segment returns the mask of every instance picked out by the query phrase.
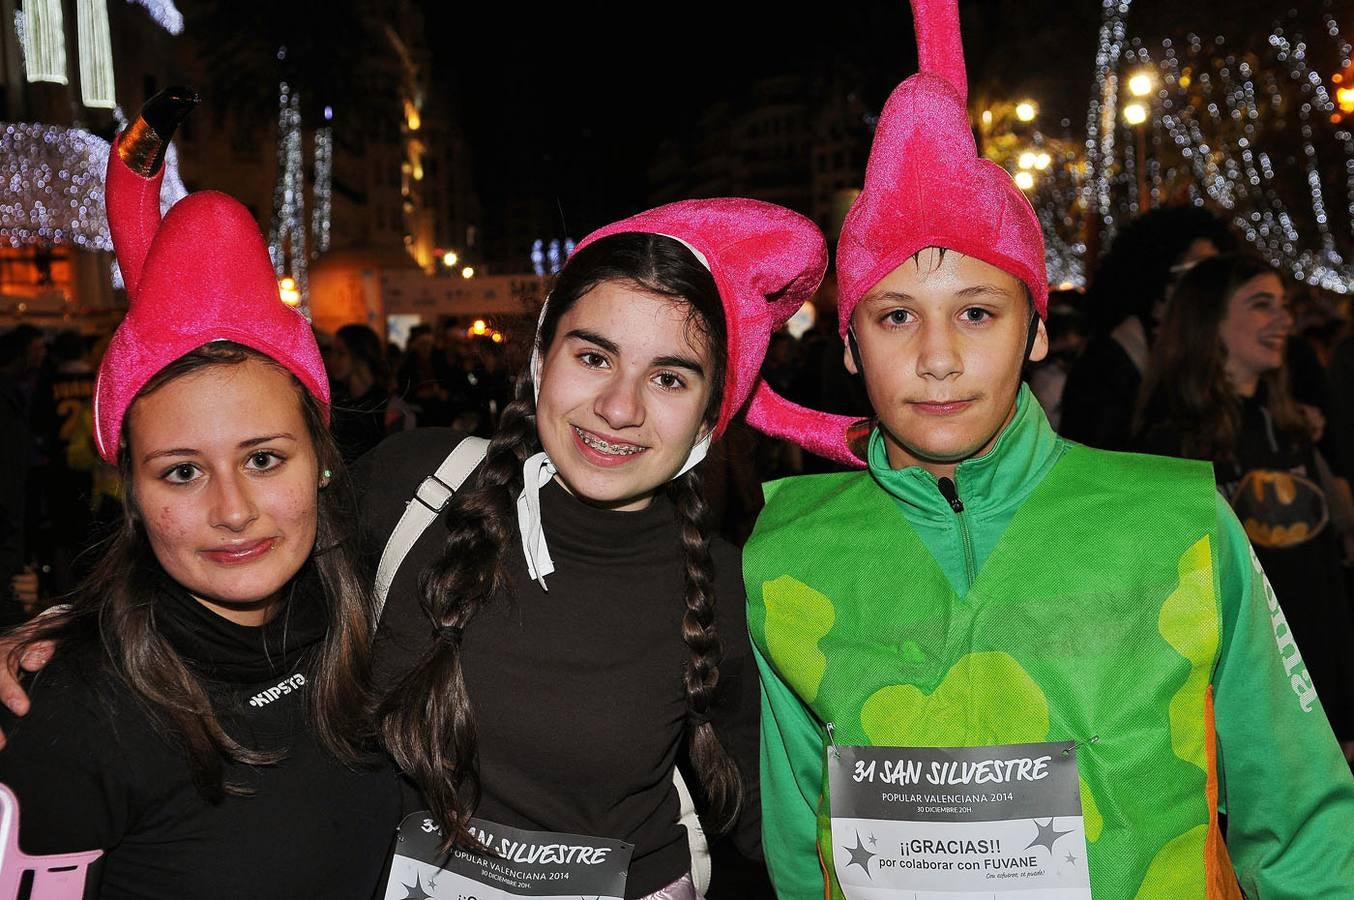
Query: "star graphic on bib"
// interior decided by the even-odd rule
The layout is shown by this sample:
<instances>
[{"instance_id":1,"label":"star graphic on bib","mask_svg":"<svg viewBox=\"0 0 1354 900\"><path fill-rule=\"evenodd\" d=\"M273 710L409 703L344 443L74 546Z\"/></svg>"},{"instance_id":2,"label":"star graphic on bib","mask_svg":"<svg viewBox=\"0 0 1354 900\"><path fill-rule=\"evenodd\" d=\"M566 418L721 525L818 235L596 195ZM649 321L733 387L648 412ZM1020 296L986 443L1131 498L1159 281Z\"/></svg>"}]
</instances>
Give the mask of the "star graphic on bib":
<instances>
[{"instance_id":1,"label":"star graphic on bib","mask_svg":"<svg viewBox=\"0 0 1354 900\"><path fill-rule=\"evenodd\" d=\"M1076 864L1077 858L1070 852L1066 854L1065 858L1068 863Z\"/></svg>"},{"instance_id":2,"label":"star graphic on bib","mask_svg":"<svg viewBox=\"0 0 1354 900\"><path fill-rule=\"evenodd\" d=\"M1036 836L1025 849L1041 846L1047 848L1051 855L1053 846L1061 836L1071 833L1071 829L1064 831L1060 831L1054 828L1051 817L1046 825L1040 825L1037 820L1032 820L1036 826L1037 830Z\"/></svg>"},{"instance_id":3,"label":"star graphic on bib","mask_svg":"<svg viewBox=\"0 0 1354 900\"><path fill-rule=\"evenodd\" d=\"M877 847L877 837L872 833L867 840L871 847Z\"/></svg>"},{"instance_id":4,"label":"star graphic on bib","mask_svg":"<svg viewBox=\"0 0 1354 900\"><path fill-rule=\"evenodd\" d=\"M411 886L406 884L401 884L408 892L406 897L401 900L432 900L432 896L423 889L419 875L416 872L416 878L415 885Z\"/></svg>"},{"instance_id":5,"label":"star graphic on bib","mask_svg":"<svg viewBox=\"0 0 1354 900\"><path fill-rule=\"evenodd\" d=\"M843 847L850 855L851 859L847 864L847 868L851 865L859 865L868 877L872 878L869 872L868 865L869 862L875 854L866 849L858 831L857 832L857 844L855 848Z\"/></svg>"}]
</instances>

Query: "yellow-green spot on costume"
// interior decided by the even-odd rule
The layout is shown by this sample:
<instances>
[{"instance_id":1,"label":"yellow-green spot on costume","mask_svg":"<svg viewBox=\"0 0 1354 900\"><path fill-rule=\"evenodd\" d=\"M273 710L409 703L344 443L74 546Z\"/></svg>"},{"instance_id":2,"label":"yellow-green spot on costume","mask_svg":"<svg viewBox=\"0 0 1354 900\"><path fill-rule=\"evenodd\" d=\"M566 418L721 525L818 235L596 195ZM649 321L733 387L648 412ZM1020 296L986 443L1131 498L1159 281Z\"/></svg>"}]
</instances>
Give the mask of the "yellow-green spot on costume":
<instances>
[{"instance_id":1,"label":"yellow-green spot on costume","mask_svg":"<svg viewBox=\"0 0 1354 900\"><path fill-rule=\"evenodd\" d=\"M826 659L817 642L829 632L835 619L835 612L830 599L793 578L783 577L763 585L766 639L772 653L783 662L786 679L800 695L811 700L816 696L827 663Z\"/></svg>"},{"instance_id":2,"label":"yellow-green spot on costume","mask_svg":"<svg viewBox=\"0 0 1354 900\"><path fill-rule=\"evenodd\" d=\"M1173 750L1179 758L1192 762L1202 758L1205 736L1204 699L1209 673L1206 668L1217 656L1220 624L1214 592L1209 541L1205 536L1179 559L1179 585L1162 606L1159 621L1159 632L1171 647L1192 664L1191 676L1170 701L1170 715Z\"/></svg>"},{"instance_id":3,"label":"yellow-green spot on costume","mask_svg":"<svg viewBox=\"0 0 1354 900\"><path fill-rule=\"evenodd\" d=\"M867 698L859 718L870 743L881 746L899 746L923 733L929 746L962 746L973 740L985 744L1006 744L1042 741L1048 729L1048 706L1041 690L1013 657L1003 652L970 653L960 658L930 695L911 684L886 686Z\"/></svg>"}]
</instances>

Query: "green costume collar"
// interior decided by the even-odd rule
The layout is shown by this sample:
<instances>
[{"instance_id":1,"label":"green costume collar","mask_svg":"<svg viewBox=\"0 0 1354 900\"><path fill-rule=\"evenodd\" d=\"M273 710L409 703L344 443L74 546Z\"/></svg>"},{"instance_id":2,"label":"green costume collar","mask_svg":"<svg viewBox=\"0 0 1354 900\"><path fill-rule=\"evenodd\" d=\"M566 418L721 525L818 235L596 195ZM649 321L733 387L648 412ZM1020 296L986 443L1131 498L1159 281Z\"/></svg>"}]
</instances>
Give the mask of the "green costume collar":
<instances>
[{"instance_id":1,"label":"green costume collar","mask_svg":"<svg viewBox=\"0 0 1354 900\"><path fill-rule=\"evenodd\" d=\"M1015 415L987 454L962 461L957 467L954 480L966 512L982 518L1007 514L1021 503L1045 476L1067 446L1055 433L1027 385L1022 384L1017 395ZM936 477L918 465L896 470L890 466L881 430L877 427L870 436L868 451L869 470L877 483L901 503L908 518L934 522L951 520L954 513L938 489Z\"/></svg>"}]
</instances>

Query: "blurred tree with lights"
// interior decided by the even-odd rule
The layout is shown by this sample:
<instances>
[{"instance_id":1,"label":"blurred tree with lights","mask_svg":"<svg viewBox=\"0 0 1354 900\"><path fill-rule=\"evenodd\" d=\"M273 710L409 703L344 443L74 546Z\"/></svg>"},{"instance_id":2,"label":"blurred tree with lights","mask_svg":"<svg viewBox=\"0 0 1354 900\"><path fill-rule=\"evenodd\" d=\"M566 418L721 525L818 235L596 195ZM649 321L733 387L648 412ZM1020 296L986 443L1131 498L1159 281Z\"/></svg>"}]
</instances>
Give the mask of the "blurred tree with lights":
<instances>
[{"instance_id":1,"label":"blurred tree with lights","mask_svg":"<svg viewBox=\"0 0 1354 900\"><path fill-rule=\"evenodd\" d=\"M985 156L1009 169L1027 191L1045 227L1052 282L1083 284L1090 260L1112 240L1119 222L1155 206L1188 203L1207 206L1224 216L1253 249L1300 280L1343 294L1354 284L1354 202L1354 74L1350 43L1330 3L1285 12L1282 19L1250 9L1251 32L1237 36L1188 34L1151 41L1131 36L1131 0L1106 3L1084 141L1048 139L1036 116L1022 121L1016 100L988 100L972 111ZM1041 153L1048 153L1049 164L1040 169Z\"/></svg>"}]
</instances>

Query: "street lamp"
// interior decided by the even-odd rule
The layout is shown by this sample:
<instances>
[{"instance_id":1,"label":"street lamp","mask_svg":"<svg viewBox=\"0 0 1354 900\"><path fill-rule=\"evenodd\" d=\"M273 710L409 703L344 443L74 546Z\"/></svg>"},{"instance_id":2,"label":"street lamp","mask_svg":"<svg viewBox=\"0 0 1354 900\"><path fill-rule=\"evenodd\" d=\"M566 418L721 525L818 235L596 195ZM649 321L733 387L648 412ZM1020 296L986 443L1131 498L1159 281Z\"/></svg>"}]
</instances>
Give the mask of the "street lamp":
<instances>
[{"instance_id":1,"label":"street lamp","mask_svg":"<svg viewBox=\"0 0 1354 900\"><path fill-rule=\"evenodd\" d=\"M1341 87L1336 90L1336 98L1337 104L1342 112L1347 113L1354 113L1354 88L1346 87Z\"/></svg>"},{"instance_id":2,"label":"street lamp","mask_svg":"<svg viewBox=\"0 0 1354 900\"><path fill-rule=\"evenodd\" d=\"M1149 95L1153 89L1154 79L1148 72L1138 72L1131 75L1127 82L1129 92L1132 96L1141 98Z\"/></svg>"},{"instance_id":3,"label":"street lamp","mask_svg":"<svg viewBox=\"0 0 1354 900\"><path fill-rule=\"evenodd\" d=\"M1131 126L1140 126L1146 122L1148 115L1146 106L1139 102L1130 102L1124 106L1123 111L1124 120Z\"/></svg>"},{"instance_id":4,"label":"street lamp","mask_svg":"<svg viewBox=\"0 0 1354 900\"><path fill-rule=\"evenodd\" d=\"M465 266L461 271L461 276L465 279L469 279L473 277L475 273L473 266Z\"/></svg>"},{"instance_id":5,"label":"street lamp","mask_svg":"<svg viewBox=\"0 0 1354 900\"><path fill-rule=\"evenodd\" d=\"M1025 170L1015 173L1014 180L1018 188L1024 191L1028 191L1033 189L1035 185L1035 179L1032 173Z\"/></svg>"},{"instance_id":6,"label":"street lamp","mask_svg":"<svg viewBox=\"0 0 1354 900\"><path fill-rule=\"evenodd\" d=\"M301 297L300 293L297 289L295 280L289 276L285 276L278 281L280 299L285 304L291 307L295 307L299 305L301 301Z\"/></svg>"},{"instance_id":7,"label":"street lamp","mask_svg":"<svg viewBox=\"0 0 1354 900\"><path fill-rule=\"evenodd\" d=\"M1051 155L1045 150L1033 148L1020 153L1017 159L1018 168L1022 170L1031 170L1044 171L1048 169L1052 161Z\"/></svg>"},{"instance_id":8,"label":"street lamp","mask_svg":"<svg viewBox=\"0 0 1354 900\"><path fill-rule=\"evenodd\" d=\"M454 251L449 250L443 254L442 261L447 268L451 268L455 266L459 260L458 254Z\"/></svg>"},{"instance_id":9,"label":"street lamp","mask_svg":"<svg viewBox=\"0 0 1354 900\"><path fill-rule=\"evenodd\" d=\"M1018 103L1015 109L1015 113L1018 120L1025 123L1031 122L1037 117L1037 105L1031 100L1025 100Z\"/></svg>"}]
</instances>

